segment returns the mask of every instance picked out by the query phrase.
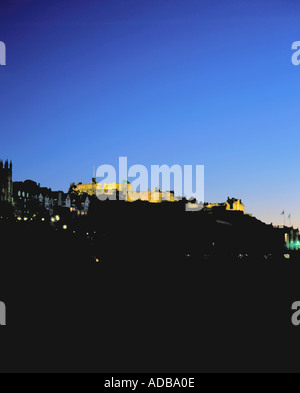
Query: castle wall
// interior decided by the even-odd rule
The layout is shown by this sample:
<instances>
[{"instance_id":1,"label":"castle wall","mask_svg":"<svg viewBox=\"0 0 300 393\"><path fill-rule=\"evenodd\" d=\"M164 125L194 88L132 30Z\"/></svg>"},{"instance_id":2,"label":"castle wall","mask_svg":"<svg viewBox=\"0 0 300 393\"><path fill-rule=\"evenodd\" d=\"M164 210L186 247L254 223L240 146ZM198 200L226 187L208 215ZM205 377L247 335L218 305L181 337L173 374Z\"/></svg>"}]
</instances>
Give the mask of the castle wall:
<instances>
[{"instance_id":1,"label":"castle wall","mask_svg":"<svg viewBox=\"0 0 300 393\"><path fill-rule=\"evenodd\" d=\"M101 191L107 195L114 195L117 191L127 193L127 201L130 202L137 201L135 200L147 201L151 203L160 203L163 201L168 201L175 202L174 193L170 192L163 192L158 189L143 191L132 191L132 186L129 182L125 184L119 184L115 182L111 183L105 183L104 185L92 181L90 184L77 183L76 186L73 182L71 185L76 193L77 192L80 195L86 194L92 196L97 195L97 191L101 193Z\"/></svg>"}]
</instances>

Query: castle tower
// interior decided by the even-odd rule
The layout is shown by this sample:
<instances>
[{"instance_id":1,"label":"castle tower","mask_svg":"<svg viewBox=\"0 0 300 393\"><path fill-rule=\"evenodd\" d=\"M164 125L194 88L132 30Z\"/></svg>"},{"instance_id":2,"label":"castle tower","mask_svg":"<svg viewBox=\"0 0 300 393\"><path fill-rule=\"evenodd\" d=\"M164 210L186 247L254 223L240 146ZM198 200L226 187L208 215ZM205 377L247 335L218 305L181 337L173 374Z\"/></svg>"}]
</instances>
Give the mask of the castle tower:
<instances>
[{"instance_id":1,"label":"castle tower","mask_svg":"<svg viewBox=\"0 0 300 393\"><path fill-rule=\"evenodd\" d=\"M9 163L7 159L4 164L2 160L0 162L0 202L5 202L11 204L13 203L13 191L12 172L12 162Z\"/></svg>"}]
</instances>

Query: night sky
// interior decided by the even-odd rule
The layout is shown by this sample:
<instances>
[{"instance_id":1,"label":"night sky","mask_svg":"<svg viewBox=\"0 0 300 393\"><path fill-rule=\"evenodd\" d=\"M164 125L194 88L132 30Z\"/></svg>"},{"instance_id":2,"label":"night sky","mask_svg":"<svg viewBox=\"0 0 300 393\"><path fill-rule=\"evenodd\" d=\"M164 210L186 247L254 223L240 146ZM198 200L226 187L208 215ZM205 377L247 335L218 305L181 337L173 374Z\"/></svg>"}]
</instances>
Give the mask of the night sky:
<instances>
[{"instance_id":1,"label":"night sky","mask_svg":"<svg viewBox=\"0 0 300 393\"><path fill-rule=\"evenodd\" d=\"M228 196L242 198L247 211L264 221L282 225L282 210L292 214L292 223L300 226L300 184L299 180L300 138L298 115L300 107L300 68L292 65L292 42L300 40L300 2L296 0L205 0L37 0L2 0L0 7L0 40L7 45L7 66L0 68L0 158L14 160L14 180L32 179L46 186L67 191L70 182L91 181L94 165L109 164L117 165L119 156L127 156L129 164L180 164L205 165L205 201L224 202Z\"/></svg>"}]
</instances>

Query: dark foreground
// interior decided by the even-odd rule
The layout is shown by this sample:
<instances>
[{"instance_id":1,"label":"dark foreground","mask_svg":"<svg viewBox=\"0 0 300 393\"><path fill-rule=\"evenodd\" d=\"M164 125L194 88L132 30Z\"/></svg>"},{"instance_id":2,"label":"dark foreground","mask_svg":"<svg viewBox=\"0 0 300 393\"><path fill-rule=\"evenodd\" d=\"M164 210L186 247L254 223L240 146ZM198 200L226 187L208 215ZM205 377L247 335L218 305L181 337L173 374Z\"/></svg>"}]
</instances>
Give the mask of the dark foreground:
<instances>
[{"instance_id":1,"label":"dark foreground","mask_svg":"<svg viewBox=\"0 0 300 393\"><path fill-rule=\"evenodd\" d=\"M291 306L294 301L300 300L300 260L297 254L287 261L279 254L267 260L262 254L240 258L225 251L198 253L186 249L187 241L182 248L179 238L170 235L168 223L147 229L142 225L132 225L124 220L104 227L100 234L87 235L53 229L48 226L25 223L1 223L0 300L5 302L7 307L7 326L0 328L1 347L0 372L251 372L299 372L300 328L293 327Z\"/></svg>"}]
</instances>

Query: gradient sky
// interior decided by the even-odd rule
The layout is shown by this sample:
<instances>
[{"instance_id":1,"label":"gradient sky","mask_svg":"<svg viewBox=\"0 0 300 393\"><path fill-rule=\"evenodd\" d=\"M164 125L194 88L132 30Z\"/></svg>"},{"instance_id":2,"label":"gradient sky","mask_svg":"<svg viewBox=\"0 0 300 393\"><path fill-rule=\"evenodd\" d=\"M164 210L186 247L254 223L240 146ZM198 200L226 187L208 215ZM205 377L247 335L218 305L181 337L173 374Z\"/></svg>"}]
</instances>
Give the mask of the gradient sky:
<instances>
[{"instance_id":1,"label":"gradient sky","mask_svg":"<svg viewBox=\"0 0 300 393\"><path fill-rule=\"evenodd\" d=\"M300 67L291 65L292 42L300 40L300 4L299 0L107 0L2 0L0 7L0 40L7 45L7 67L0 67L0 156L14 161L14 180L32 179L46 186L66 191L72 181L90 181L94 165L108 164L117 165L119 156L127 156L130 164L180 164L205 165L205 199L210 202L226 200L227 196L241 198L246 206L246 210L265 222L282 223L281 210L291 213L293 224L300 226L300 183L298 179L300 139L298 116L300 105Z\"/></svg>"}]
</instances>

